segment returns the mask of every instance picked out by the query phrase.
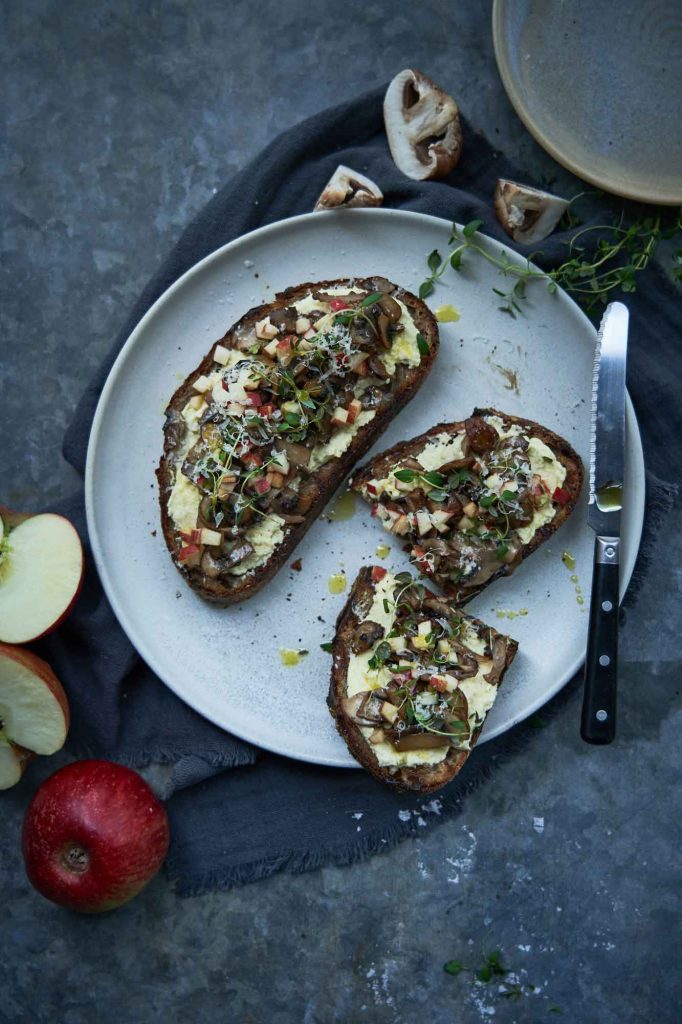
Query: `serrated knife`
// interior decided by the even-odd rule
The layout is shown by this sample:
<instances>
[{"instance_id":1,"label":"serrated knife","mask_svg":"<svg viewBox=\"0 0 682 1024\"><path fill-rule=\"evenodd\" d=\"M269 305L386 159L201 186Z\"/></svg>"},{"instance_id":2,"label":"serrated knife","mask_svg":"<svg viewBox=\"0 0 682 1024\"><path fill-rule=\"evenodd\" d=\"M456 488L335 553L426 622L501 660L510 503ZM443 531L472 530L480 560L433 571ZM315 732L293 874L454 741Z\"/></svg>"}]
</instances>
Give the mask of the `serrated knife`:
<instances>
[{"instance_id":1,"label":"serrated knife","mask_svg":"<svg viewBox=\"0 0 682 1024\"><path fill-rule=\"evenodd\" d=\"M608 744L615 738L616 717L620 543L620 526L623 496L625 429L625 383L629 313L621 302L613 302L607 307L598 332L592 384L588 524L596 533L590 606L581 727L581 736L587 743Z\"/></svg>"}]
</instances>

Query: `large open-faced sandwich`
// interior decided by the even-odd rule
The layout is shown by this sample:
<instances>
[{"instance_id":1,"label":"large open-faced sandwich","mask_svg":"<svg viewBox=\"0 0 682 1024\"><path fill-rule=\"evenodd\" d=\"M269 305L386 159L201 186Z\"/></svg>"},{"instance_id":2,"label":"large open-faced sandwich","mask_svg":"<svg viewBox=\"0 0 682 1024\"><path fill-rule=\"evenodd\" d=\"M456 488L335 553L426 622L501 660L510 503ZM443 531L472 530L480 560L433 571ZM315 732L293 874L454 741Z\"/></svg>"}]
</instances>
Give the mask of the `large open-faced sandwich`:
<instances>
[{"instance_id":1,"label":"large open-faced sandwich","mask_svg":"<svg viewBox=\"0 0 682 1024\"><path fill-rule=\"evenodd\" d=\"M505 673L517 652L516 642L459 610L452 601L437 596L407 573L392 574L380 566L362 568L337 622L328 705L340 733L354 757L377 778L398 788L427 792L440 788L460 771L478 737Z\"/></svg>"},{"instance_id":2,"label":"large open-faced sandwich","mask_svg":"<svg viewBox=\"0 0 682 1024\"><path fill-rule=\"evenodd\" d=\"M189 584L203 597L226 605L251 597L274 575L359 458L366 453L399 410L412 398L430 370L438 348L438 329L433 315L417 297L380 277L302 284L277 295L273 302L250 310L220 339L174 394L166 411L163 455L157 471L163 532L171 557Z\"/></svg>"},{"instance_id":3,"label":"large open-faced sandwich","mask_svg":"<svg viewBox=\"0 0 682 1024\"><path fill-rule=\"evenodd\" d=\"M564 523L576 505L582 487L583 469L579 456L562 437L535 422L491 409L476 409L466 421L436 425L418 437L400 443L375 458L355 473L351 486L362 495L386 530L406 541L414 566L460 605L466 603L497 578L508 575Z\"/></svg>"}]
</instances>

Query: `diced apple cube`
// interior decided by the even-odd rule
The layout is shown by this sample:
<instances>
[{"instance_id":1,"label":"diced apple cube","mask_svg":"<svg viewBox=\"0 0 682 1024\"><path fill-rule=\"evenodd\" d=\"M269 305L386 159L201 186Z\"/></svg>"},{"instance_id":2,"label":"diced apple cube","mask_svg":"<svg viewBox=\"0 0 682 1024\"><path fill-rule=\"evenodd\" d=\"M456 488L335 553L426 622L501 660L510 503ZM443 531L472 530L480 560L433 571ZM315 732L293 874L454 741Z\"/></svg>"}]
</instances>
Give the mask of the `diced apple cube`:
<instances>
[{"instance_id":1,"label":"diced apple cube","mask_svg":"<svg viewBox=\"0 0 682 1024\"><path fill-rule=\"evenodd\" d=\"M206 402L201 394L192 396L193 397L189 399L188 404L191 408L195 410L199 410L206 406Z\"/></svg>"},{"instance_id":2,"label":"diced apple cube","mask_svg":"<svg viewBox=\"0 0 682 1024\"><path fill-rule=\"evenodd\" d=\"M270 321L268 316L256 324L256 336L261 339L268 340L278 337L278 329Z\"/></svg>"},{"instance_id":3,"label":"diced apple cube","mask_svg":"<svg viewBox=\"0 0 682 1024\"><path fill-rule=\"evenodd\" d=\"M218 489L218 498L221 500L226 499L234 490L236 483L236 477L225 475L221 480Z\"/></svg>"},{"instance_id":4,"label":"diced apple cube","mask_svg":"<svg viewBox=\"0 0 682 1024\"><path fill-rule=\"evenodd\" d=\"M188 544L179 549L177 557L182 564L188 568L190 568L198 566L201 558L201 550L198 544Z\"/></svg>"},{"instance_id":5,"label":"diced apple cube","mask_svg":"<svg viewBox=\"0 0 682 1024\"><path fill-rule=\"evenodd\" d=\"M297 347L299 351L303 353L313 351L314 347L311 343L304 338L299 340Z\"/></svg>"},{"instance_id":6,"label":"diced apple cube","mask_svg":"<svg viewBox=\"0 0 682 1024\"><path fill-rule=\"evenodd\" d=\"M410 525L408 516L404 514L399 516L394 525L393 532L401 536L406 534L409 530Z\"/></svg>"},{"instance_id":7,"label":"diced apple cube","mask_svg":"<svg viewBox=\"0 0 682 1024\"><path fill-rule=\"evenodd\" d=\"M231 399L227 391L223 388L222 381L214 385L211 394L213 402L220 405L226 404Z\"/></svg>"},{"instance_id":8,"label":"diced apple cube","mask_svg":"<svg viewBox=\"0 0 682 1024\"><path fill-rule=\"evenodd\" d=\"M204 375L199 376L193 384L193 389L199 393L199 394L203 394L207 392L211 386L209 379Z\"/></svg>"},{"instance_id":9,"label":"diced apple cube","mask_svg":"<svg viewBox=\"0 0 682 1024\"><path fill-rule=\"evenodd\" d=\"M272 461L271 463L272 467L287 475L290 469L290 464L285 452L281 452L274 452L272 456Z\"/></svg>"},{"instance_id":10,"label":"diced apple cube","mask_svg":"<svg viewBox=\"0 0 682 1024\"><path fill-rule=\"evenodd\" d=\"M396 653L404 650L405 646L405 642L404 638L400 637L392 637L387 640L392 651Z\"/></svg>"},{"instance_id":11,"label":"diced apple cube","mask_svg":"<svg viewBox=\"0 0 682 1024\"><path fill-rule=\"evenodd\" d=\"M452 674L445 673L443 677L446 683L446 687L448 692L453 692L457 689L459 685L459 681Z\"/></svg>"},{"instance_id":12,"label":"diced apple cube","mask_svg":"<svg viewBox=\"0 0 682 1024\"><path fill-rule=\"evenodd\" d=\"M263 350L269 357L275 358L277 351L278 340L274 340L265 345Z\"/></svg>"},{"instance_id":13,"label":"diced apple cube","mask_svg":"<svg viewBox=\"0 0 682 1024\"><path fill-rule=\"evenodd\" d=\"M226 410L229 415L239 417L243 416L246 410L245 406L239 403L233 402L227 404Z\"/></svg>"},{"instance_id":14,"label":"diced apple cube","mask_svg":"<svg viewBox=\"0 0 682 1024\"><path fill-rule=\"evenodd\" d=\"M360 401L354 398L349 404L348 409L348 423L353 424L362 410L362 405Z\"/></svg>"},{"instance_id":15,"label":"diced apple cube","mask_svg":"<svg viewBox=\"0 0 682 1024\"><path fill-rule=\"evenodd\" d=\"M381 716L390 723L393 723L396 719L398 715L398 708L393 704L387 701L384 701L381 706L380 711Z\"/></svg>"},{"instance_id":16,"label":"diced apple cube","mask_svg":"<svg viewBox=\"0 0 682 1024\"><path fill-rule=\"evenodd\" d=\"M316 336L317 332L315 329L312 328L305 332L304 337L307 340L309 340Z\"/></svg>"},{"instance_id":17,"label":"diced apple cube","mask_svg":"<svg viewBox=\"0 0 682 1024\"><path fill-rule=\"evenodd\" d=\"M416 513L416 523L420 537L423 536L431 530L433 526L429 513L420 511Z\"/></svg>"},{"instance_id":18,"label":"diced apple cube","mask_svg":"<svg viewBox=\"0 0 682 1024\"><path fill-rule=\"evenodd\" d=\"M203 528L201 531L201 543L206 545L213 546L221 545L222 540L222 536L220 532L211 529Z\"/></svg>"},{"instance_id":19,"label":"diced apple cube","mask_svg":"<svg viewBox=\"0 0 682 1024\"><path fill-rule=\"evenodd\" d=\"M411 644L415 650L429 650L429 644L425 636L418 635L411 638Z\"/></svg>"},{"instance_id":20,"label":"diced apple cube","mask_svg":"<svg viewBox=\"0 0 682 1024\"><path fill-rule=\"evenodd\" d=\"M218 343L215 347L214 352L214 361L224 366L228 363L230 356L230 351L222 345Z\"/></svg>"},{"instance_id":21,"label":"diced apple cube","mask_svg":"<svg viewBox=\"0 0 682 1024\"><path fill-rule=\"evenodd\" d=\"M271 486L275 488L281 488L284 483L284 478L283 474L277 471L269 471L266 478L270 483Z\"/></svg>"},{"instance_id":22,"label":"diced apple cube","mask_svg":"<svg viewBox=\"0 0 682 1024\"><path fill-rule=\"evenodd\" d=\"M451 646L448 640L444 639L439 639L437 645L437 649L439 654L446 656L451 653Z\"/></svg>"},{"instance_id":23,"label":"diced apple cube","mask_svg":"<svg viewBox=\"0 0 682 1024\"><path fill-rule=\"evenodd\" d=\"M432 631L432 625L431 620L426 620L419 623L418 626L418 634L422 636L428 636Z\"/></svg>"},{"instance_id":24,"label":"diced apple cube","mask_svg":"<svg viewBox=\"0 0 682 1024\"><path fill-rule=\"evenodd\" d=\"M295 328L297 334L301 335L305 335L307 331L309 331L311 327L311 322L309 318L305 317L298 317L296 321Z\"/></svg>"},{"instance_id":25,"label":"diced apple cube","mask_svg":"<svg viewBox=\"0 0 682 1024\"><path fill-rule=\"evenodd\" d=\"M385 734L382 728L375 728L370 734L368 738L370 743L375 744L382 743L385 739Z\"/></svg>"},{"instance_id":26,"label":"diced apple cube","mask_svg":"<svg viewBox=\"0 0 682 1024\"><path fill-rule=\"evenodd\" d=\"M341 407L337 407L334 411L331 418L331 425L339 428L347 425L348 419L348 411Z\"/></svg>"},{"instance_id":27,"label":"diced apple cube","mask_svg":"<svg viewBox=\"0 0 682 1024\"><path fill-rule=\"evenodd\" d=\"M447 686L446 681L444 677L439 675L432 675L429 681L430 685L437 691L441 693L447 692Z\"/></svg>"},{"instance_id":28,"label":"diced apple cube","mask_svg":"<svg viewBox=\"0 0 682 1024\"><path fill-rule=\"evenodd\" d=\"M366 374L361 371L368 358L368 353L363 351L359 351L351 354L349 364L352 371L362 376Z\"/></svg>"},{"instance_id":29,"label":"diced apple cube","mask_svg":"<svg viewBox=\"0 0 682 1024\"><path fill-rule=\"evenodd\" d=\"M432 513L431 514L431 519L436 529L439 533L443 533L449 530L448 522L452 517L453 513L438 510Z\"/></svg>"}]
</instances>

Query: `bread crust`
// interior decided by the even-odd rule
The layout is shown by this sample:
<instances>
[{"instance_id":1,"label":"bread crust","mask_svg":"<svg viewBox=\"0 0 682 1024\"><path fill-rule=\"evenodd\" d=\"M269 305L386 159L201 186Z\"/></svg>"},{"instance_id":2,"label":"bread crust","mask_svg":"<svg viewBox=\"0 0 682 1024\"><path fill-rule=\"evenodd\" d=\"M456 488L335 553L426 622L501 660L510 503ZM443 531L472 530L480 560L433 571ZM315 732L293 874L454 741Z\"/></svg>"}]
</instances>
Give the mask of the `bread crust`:
<instances>
[{"instance_id":1,"label":"bread crust","mask_svg":"<svg viewBox=\"0 0 682 1024\"><path fill-rule=\"evenodd\" d=\"M371 566L361 569L353 585L346 603L338 616L332 652L333 658L332 671L327 703L337 729L351 753L361 765L379 780L399 790L426 793L438 790L459 773L481 734L482 726L472 732L469 752L449 748L444 760L432 765L400 767L393 771L380 765L372 748L357 725L344 714L341 702L346 695L346 681L351 652L351 643L355 630L363 619L357 611L367 610L371 604L375 585L371 578ZM517 652L518 644L513 638L505 637L507 643L505 663L500 679L496 685L500 685ZM465 616L473 625L483 625L494 637L503 635L472 616ZM435 593L427 589L425 595L436 597Z\"/></svg>"},{"instance_id":2,"label":"bread crust","mask_svg":"<svg viewBox=\"0 0 682 1024\"><path fill-rule=\"evenodd\" d=\"M555 454L566 470L566 478L562 487L570 495L566 505L558 505L553 519L538 529L529 542L521 546L520 561L524 560L559 529L572 513L580 497L584 476L582 461L570 444L558 434L535 421L488 408L476 408L471 415L478 417L493 416L501 418L505 423L518 425L527 433L545 443ZM430 438L441 433L458 433L464 430L464 420L451 423L437 424L421 435L397 444L377 456L355 472L351 481L351 486L358 494L371 479L380 479L398 463L421 450ZM449 597L456 599L458 605L464 606L498 578L511 575L516 567L503 564L498 571L482 584L469 587L454 584L452 589L444 588Z\"/></svg>"},{"instance_id":3,"label":"bread crust","mask_svg":"<svg viewBox=\"0 0 682 1024\"><path fill-rule=\"evenodd\" d=\"M244 576L210 579L198 568L187 568L178 562L175 531L168 509L168 500L173 482L173 454L176 446L169 418L170 412L180 413L193 393L193 383L199 376L208 374L216 367L212 355L215 343L196 369L190 373L173 395L166 409L163 453L156 474L158 482L162 532L175 566L190 586L203 598L225 606L240 602L256 594L290 558L292 552L356 463L372 446L391 421L415 394L429 373L439 348L438 324L428 307L413 294L396 286L394 293L407 307L417 327L429 345L429 354L423 356L418 367L409 367L399 364L392 379L392 386L379 405L372 421L360 429L343 455L326 463L302 484L300 494L311 501L302 524L285 524L283 540L265 563ZM310 292L347 285L354 285L370 292L377 291L384 278L375 277L327 280L297 285L277 294L272 302L253 307L217 341L227 348L234 348L235 333L238 328L254 325L272 311L302 299Z\"/></svg>"}]
</instances>

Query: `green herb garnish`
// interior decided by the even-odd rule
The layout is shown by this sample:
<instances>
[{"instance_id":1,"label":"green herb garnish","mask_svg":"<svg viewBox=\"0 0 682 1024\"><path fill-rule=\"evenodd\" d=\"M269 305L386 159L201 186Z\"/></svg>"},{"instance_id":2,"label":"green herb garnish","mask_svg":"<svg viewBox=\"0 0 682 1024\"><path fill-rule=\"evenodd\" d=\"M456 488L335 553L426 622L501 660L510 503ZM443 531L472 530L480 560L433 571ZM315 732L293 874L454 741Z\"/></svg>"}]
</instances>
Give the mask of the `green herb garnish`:
<instances>
[{"instance_id":1,"label":"green herb garnish","mask_svg":"<svg viewBox=\"0 0 682 1024\"><path fill-rule=\"evenodd\" d=\"M430 351L429 344L420 332L417 332L416 338L418 350L420 354L424 356L429 355Z\"/></svg>"},{"instance_id":2,"label":"green herb garnish","mask_svg":"<svg viewBox=\"0 0 682 1024\"><path fill-rule=\"evenodd\" d=\"M443 965L443 969L447 974L455 976L459 974L466 969L460 961L456 960L449 960Z\"/></svg>"},{"instance_id":3,"label":"green herb garnish","mask_svg":"<svg viewBox=\"0 0 682 1024\"><path fill-rule=\"evenodd\" d=\"M516 279L509 289L492 288L493 292L502 300L498 308L513 317L522 312L521 302L526 298L526 286L528 282L540 280L545 282L551 295L561 286L589 310L606 304L615 290L630 293L636 290L638 274L648 266L659 243L682 233L682 208L670 227L666 227L662 215L634 219L628 223L623 210L615 223L586 226L575 233L568 244L568 258L554 270L544 271L531 265L532 254L521 264L512 261L503 250L497 256L478 242L475 237L482 223L479 219L470 222L460 231L454 223L448 244L455 247L443 259L437 249L430 253L427 259L429 274L418 290L421 299L433 293L436 283L449 267L459 272L464 254L470 251L477 254L495 266L503 276ZM674 249L672 275L675 280L682 281L682 249ZM596 236L594 251L589 252L586 242ZM575 226L576 218L570 214L567 227ZM571 200L575 203L584 193Z\"/></svg>"}]
</instances>

